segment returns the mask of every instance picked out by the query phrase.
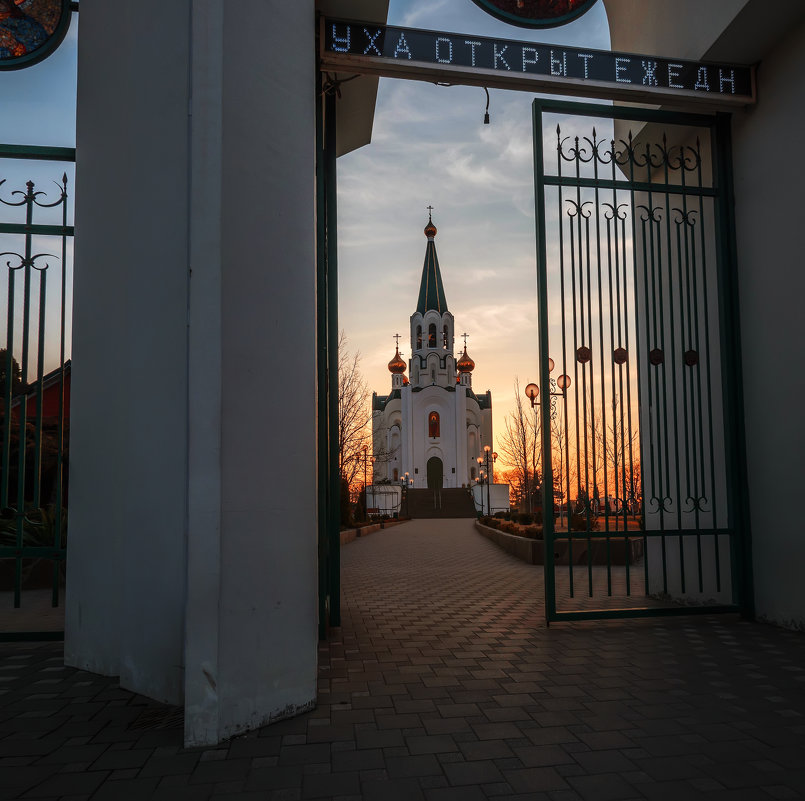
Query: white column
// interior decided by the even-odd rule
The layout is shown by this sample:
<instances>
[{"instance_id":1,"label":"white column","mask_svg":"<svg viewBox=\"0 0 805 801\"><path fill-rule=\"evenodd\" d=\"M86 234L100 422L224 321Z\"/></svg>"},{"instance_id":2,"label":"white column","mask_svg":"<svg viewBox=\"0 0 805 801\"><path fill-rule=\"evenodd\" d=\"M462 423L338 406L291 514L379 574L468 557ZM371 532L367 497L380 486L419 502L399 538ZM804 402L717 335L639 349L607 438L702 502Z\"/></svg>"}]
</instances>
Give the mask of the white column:
<instances>
[{"instance_id":1,"label":"white column","mask_svg":"<svg viewBox=\"0 0 805 801\"><path fill-rule=\"evenodd\" d=\"M77 216L70 520L65 654L68 664L119 676L123 687L186 707L186 744L208 744L310 706L315 700L317 630L315 365L314 0L280 4L251 0L182 0L158 5L160 25L147 13L132 14L127 4L86 0L82 5L79 57Z\"/></svg>"}]
</instances>

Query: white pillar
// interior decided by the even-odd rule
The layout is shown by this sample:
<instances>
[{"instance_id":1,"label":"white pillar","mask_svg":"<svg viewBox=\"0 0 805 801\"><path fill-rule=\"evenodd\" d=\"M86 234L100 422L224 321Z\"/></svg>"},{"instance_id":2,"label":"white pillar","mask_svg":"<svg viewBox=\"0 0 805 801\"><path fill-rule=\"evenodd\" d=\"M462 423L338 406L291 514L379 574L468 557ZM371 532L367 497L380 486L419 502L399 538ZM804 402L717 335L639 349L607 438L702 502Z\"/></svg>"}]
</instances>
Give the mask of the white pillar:
<instances>
[{"instance_id":1,"label":"white pillar","mask_svg":"<svg viewBox=\"0 0 805 801\"><path fill-rule=\"evenodd\" d=\"M314 0L283 3L177 0L132 13L128 3L82 2L79 53L77 213L69 564L65 654L69 664L121 677L121 686L186 707L186 743L205 745L310 706L315 700L317 628L315 367Z\"/></svg>"}]
</instances>

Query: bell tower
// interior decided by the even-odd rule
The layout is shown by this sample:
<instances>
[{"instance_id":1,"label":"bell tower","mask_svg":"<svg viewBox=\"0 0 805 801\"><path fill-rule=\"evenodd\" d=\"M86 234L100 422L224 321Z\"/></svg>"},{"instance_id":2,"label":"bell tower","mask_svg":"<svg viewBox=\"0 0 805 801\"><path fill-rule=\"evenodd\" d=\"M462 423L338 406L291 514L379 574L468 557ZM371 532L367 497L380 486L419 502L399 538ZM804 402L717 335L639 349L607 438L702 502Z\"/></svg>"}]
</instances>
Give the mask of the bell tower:
<instances>
[{"instance_id":1,"label":"bell tower","mask_svg":"<svg viewBox=\"0 0 805 801\"><path fill-rule=\"evenodd\" d=\"M412 356L410 373L412 386L421 388L434 385L446 387L455 382L456 369L454 353L454 323L453 316L448 309L435 244L437 229L432 220L433 206L428 206L429 219L424 231L427 243L416 310L410 319Z\"/></svg>"}]
</instances>

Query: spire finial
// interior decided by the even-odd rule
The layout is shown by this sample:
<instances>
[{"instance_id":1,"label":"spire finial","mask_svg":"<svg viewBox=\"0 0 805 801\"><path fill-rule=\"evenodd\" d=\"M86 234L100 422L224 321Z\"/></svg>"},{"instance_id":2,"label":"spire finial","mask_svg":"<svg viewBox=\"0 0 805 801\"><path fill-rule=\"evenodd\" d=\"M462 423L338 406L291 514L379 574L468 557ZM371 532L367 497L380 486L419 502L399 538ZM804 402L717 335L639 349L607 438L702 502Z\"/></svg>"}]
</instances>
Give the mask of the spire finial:
<instances>
[{"instance_id":1,"label":"spire finial","mask_svg":"<svg viewBox=\"0 0 805 801\"><path fill-rule=\"evenodd\" d=\"M401 337L402 336L397 333L395 333L395 335L393 335L397 347L397 349L399 345L399 341Z\"/></svg>"},{"instance_id":2,"label":"spire finial","mask_svg":"<svg viewBox=\"0 0 805 801\"><path fill-rule=\"evenodd\" d=\"M466 332L461 335L463 337L464 341L465 350L466 350L467 344L467 340L469 335Z\"/></svg>"},{"instance_id":3,"label":"spire finial","mask_svg":"<svg viewBox=\"0 0 805 801\"><path fill-rule=\"evenodd\" d=\"M434 209L435 208L431 205L427 206L429 207L426 207L429 212L429 222L432 222L432 212Z\"/></svg>"}]
</instances>

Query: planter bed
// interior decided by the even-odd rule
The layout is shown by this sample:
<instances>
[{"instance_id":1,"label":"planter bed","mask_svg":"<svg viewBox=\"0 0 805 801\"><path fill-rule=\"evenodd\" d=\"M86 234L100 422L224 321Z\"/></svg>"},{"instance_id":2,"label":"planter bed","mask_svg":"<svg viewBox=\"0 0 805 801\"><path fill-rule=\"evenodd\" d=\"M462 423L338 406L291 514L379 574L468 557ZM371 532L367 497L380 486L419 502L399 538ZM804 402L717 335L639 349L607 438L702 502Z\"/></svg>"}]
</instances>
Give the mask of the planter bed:
<instances>
[{"instance_id":1,"label":"planter bed","mask_svg":"<svg viewBox=\"0 0 805 801\"><path fill-rule=\"evenodd\" d=\"M509 553L527 563L537 565L544 565L544 540L524 537L508 533L476 522L476 530ZM597 565L607 565L607 539L597 531L589 540L592 553L592 564ZM586 537L580 532L574 535L572 546L573 565L586 565L588 561L588 545ZM614 565L624 565L626 552L624 537L611 537L609 541L609 564ZM643 557L643 537L629 537L629 562L632 566ZM562 539L555 542L555 564L568 565L568 540Z\"/></svg>"},{"instance_id":2,"label":"planter bed","mask_svg":"<svg viewBox=\"0 0 805 801\"><path fill-rule=\"evenodd\" d=\"M364 537L384 528L389 528L407 521L408 520L397 518L369 524L354 528L348 529L344 529L340 531L340 544L344 545L354 541L357 538Z\"/></svg>"}]
</instances>

